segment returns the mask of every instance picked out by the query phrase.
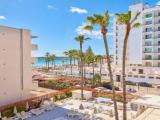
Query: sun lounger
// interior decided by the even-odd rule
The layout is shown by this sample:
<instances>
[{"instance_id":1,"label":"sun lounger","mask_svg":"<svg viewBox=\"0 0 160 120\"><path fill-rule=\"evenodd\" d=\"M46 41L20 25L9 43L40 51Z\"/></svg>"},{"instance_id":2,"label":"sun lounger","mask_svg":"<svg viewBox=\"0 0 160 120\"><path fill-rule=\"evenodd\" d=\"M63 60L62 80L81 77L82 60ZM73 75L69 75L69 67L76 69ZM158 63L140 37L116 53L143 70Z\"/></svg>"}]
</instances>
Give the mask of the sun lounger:
<instances>
[{"instance_id":1,"label":"sun lounger","mask_svg":"<svg viewBox=\"0 0 160 120\"><path fill-rule=\"evenodd\" d=\"M72 111L68 113L67 116L68 117L73 117L71 118L78 117L80 116L80 113L73 111Z\"/></svg>"},{"instance_id":2,"label":"sun lounger","mask_svg":"<svg viewBox=\"0 0 160 120\"><path fill-rule=\"evenodd\" d=\"M38 116L42 114L43 112L43 110L37 109L32 109L31 112L32 114Z\"/></svg>"},{"instance_id":3,"label":"sun lounger","mask_svg":"<svg viewBox=\"0 0 160 120\"><path fill-rule=\"evenodd\" d=\"M87 114L83 116L79 119L82 120L89 120L90 119L90 115L88 114Z\"/></svg>"},{"instance_id":4,"label":"sun lounger","mask_svg":"<svg viewBox=\"0 0 160 120\"><path fill-rule=\"evenodd\" d=\"M2 120L7 120L7 117L3 117Z\"/></svg>"}]
</instances>

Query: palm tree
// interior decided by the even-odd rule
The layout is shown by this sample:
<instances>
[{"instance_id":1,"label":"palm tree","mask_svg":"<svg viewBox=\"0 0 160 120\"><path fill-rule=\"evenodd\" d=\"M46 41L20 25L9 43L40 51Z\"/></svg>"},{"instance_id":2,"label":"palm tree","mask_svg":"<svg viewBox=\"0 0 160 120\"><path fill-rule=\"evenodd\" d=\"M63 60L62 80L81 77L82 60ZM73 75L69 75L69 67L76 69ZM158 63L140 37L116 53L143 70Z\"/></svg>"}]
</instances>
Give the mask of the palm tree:
<instances>
[{"instance_id":1,"label":"palm tree","mask_svg":"<svg viewBox=\"0 0 160 120\"><path fill-rule=\"evenodd\" d=\"M70 59L70 64L71 70L70 68L71 72L71 76L73 71L72 70L73 66L72 62L73 60L75 65L75 59L76 55L75 57L77 51L74 49L72 49L68 51L68 55Z\"/></svg>"},{"instance_id":2,"label":"palm tree","mask_svg":"<svg viewBox=\"0 0 160 120\"><path fill-rule=\"evenodd\" d=\"M93 30L94 26L98 26L96 25L100 26L102 37L103 35L103 38L105 49L106 54L107 58L107 62L108 68L109 73L112 86L113 97L114 107L115 114L115 118L116 120L120 119L118 117L117 102L116 103L115 88L113 78L112 70L110 62L109 51L107 39L107 28L109 24L109 19L110 19L108 11L103 14L104 15L95 14L92 16L87 17L87 21L89 22L89 25L85 26L84 29L87 30Z\"/></svg>"},{"instance_id":3,"label":"palm tree","mask_svg":"<svg viewBox=\"0 0 160 120\"><path fill-rule=\"evenodd\" d=\"M100 70L99 68L100 81L99 81L101 85L101 81L102 71L102 62L103 56L101 55L97 55L96 58L96 62L100 62L99 63L100 68L99 66Z\"/></svg>"},{"instance_id":4,"label":"palm tree","mask_svg":"<svg viewBox=\"0 0 160 120\"><path fill-rule=\"evenodd\" d=\"M51 56L50 54L50 60L52 63L52 68L53 66L53 62L54 64L54 70L55 68L55 61L56 57L53 53Z\"/></svg>"},{"instance_id":5,"label":"palm tree","mask_svg":"<svg viewBox=\"0 0 160 120\"><path fill-rule=\"evenodd\" d=\"M125 75L125 71L126 59L126 55L128 40L130 33L130 32L132 28L136 28L140 26L140 23L136 22L137 19L140 14L140 12L137 12L135 16L134 16L132 20L132 15L131 11L128 11L128 13L118 14L117 15L117 23L121 25L125 25L126 29L126 30L123 46L123 53L122 68L122 76L123 92L123 120L127 120L126 107L126 90Z\"/></svg>"},{"instance_id":6,"label":"palm tree","mask_svg":"<svg viewBox=\"0 0 160 120\"><path fill-rule=\"evenodd\" d=\"M50 60L49 56L50 58L50 54L51 53L47 52L45 54L45 59L47 70L49 70L49 65Z\"/></svg>"},{"instance_id":7,"label":"palm tree","mask_svg":"<svg viewBox=\"0 0 160 120\"><path fill-rule=\"evenodd\" d=\"M89 46L87 50L86 51L86 61L88 65L91 64L92 64L92 69L93 67L92 71L93 69L92 74L93 72L93 78L94 76L94 72L95 62L94 64L95 60L95 56L93 51L91 47Z\"/></svg>"},{"instance_id":8,"label":"palm tree","mask_svg":"<svg viewBox=\"0 0 160 120\"><path fill-rule=\"evenodd\" d=\"M75 37L75 39L78 43L79 41L80 49L80 66L81 80L81 99L85 98L83 96L84 79L83 76L83 63L84 65L83 58L83 44L85 40L90 39L88 38L87 38L83 35L79 35Z\"/></svg>"},{"instance_id":9,"label":"palm tree","mask_svg":"<svg viewBox=\"0 0 160 120\"><path fill-rule=\"evenodd\" d=\"M67 67L67 61L69 53L68 51L64 51L63 55L64 54L65 55L65 59L66 63L65 68Z\"/></svg>"}]
</instances>

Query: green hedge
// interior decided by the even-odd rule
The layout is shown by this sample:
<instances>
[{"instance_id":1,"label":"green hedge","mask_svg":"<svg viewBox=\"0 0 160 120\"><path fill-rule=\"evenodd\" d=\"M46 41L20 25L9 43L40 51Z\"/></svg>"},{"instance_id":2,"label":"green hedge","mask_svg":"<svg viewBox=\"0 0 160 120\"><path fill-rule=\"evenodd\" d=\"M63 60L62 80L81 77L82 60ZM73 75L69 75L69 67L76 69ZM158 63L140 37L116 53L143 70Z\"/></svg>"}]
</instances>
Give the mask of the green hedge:
<instances>
[{"instance_id":1,"label":"green hedge","mask_svg":"<svg viewBox=\"0 0 160 120\"><path fill-rule=\"evenodd\" d=\"M2 112L2 117L10 117L14 116L13 109L15 108L12 107L10 108L8 108L2 111L1 114Z\"/></svg>"},{"instance_id":2,"label":"green hedge","mask_svg":"<svg viewBox=\"0 0 160 120\"><path fill-rule=\"evenodd\" d=\"M53 96L53 100L56 101L64 99L72 96L72 93L69 91L65 92L64 94L56 95ZM6 109L2 111L1 110L2 116L3 117L10 117L14 116L13 110L14 112L14 107L11 107ZM17 110L17 112L27 111L26 110L26 105L18 105L20 106L16 106ZM30 107L31 109L40 107L40 104L32 104L34 105L30 105Z\"/></svg>"}]
</instances>

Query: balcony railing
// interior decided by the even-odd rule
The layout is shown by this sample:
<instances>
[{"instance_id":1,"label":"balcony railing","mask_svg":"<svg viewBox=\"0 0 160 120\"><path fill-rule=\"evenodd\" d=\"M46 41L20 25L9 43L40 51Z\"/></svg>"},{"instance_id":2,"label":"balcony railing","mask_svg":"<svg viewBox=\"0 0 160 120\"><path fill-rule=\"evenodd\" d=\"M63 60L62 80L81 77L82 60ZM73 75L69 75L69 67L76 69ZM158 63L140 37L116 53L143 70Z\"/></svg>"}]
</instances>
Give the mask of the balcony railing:
<instances>
[{"instance_id":1,"label":"balcony railing","mask_svg":"<svg viewBox=\"0 0 160 120\"><path fill-rule=\"evenodd\" d=\"M143 53L152 53L152 51L143 51Z\"/></svg>"},{"instance_id":2,"label":"balcony railing","mask_svg":"<svg viewBox=\"0 0 160 120\"><path fill-rule=\"evenodd\" d=\"M160 51L153 51L153 53L160 53Z\"/></svg>"},{"instance_id":3,"label":"balcony railing","mask_svg":"<svg viewBox=\"0 0 160 120\"><path fill-rule=\"evenodd\" d=\"M153 60L160 60L160 58L153 58Z\"/></svg>"},{"instance_id":4,"label":"balcony railing","mask_svg":"<svg viewBox=\"0 0 160 120\"><path fill-rule=\"evenodd\" d=\"M151 44L144 44L144 46L154 46Z\"/></svg>"},{"instance_id":5,"label":"balcony railing","mask_svg":"<svg viewBox=\"0 0 160 120\"><path fill-rule=\"evenodd\" d=\"M152 60L152 58L143 58L143 60Z\"/></svg>"}]
</instances>

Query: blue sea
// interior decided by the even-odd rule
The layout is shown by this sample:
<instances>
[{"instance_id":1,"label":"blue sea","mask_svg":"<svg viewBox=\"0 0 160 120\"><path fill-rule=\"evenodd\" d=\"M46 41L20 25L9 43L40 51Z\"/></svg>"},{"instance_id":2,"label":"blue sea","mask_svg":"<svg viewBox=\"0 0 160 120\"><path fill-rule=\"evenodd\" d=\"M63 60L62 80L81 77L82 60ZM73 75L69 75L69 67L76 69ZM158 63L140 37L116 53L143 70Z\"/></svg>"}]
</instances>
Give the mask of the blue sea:
<instances>
[{"instance_id":1,"label":"blue sea","mask_svg":"<svg viewBox=\"0 0 160 120\"><path fill-rule=\"evenodd\" d=\"M70 62L69 58L60 57L56 57L55 61L54 61L56 65L69 64ZM45 57L38 57L36 62L33 64L32 65L32 66L37 67L41 67L46 66ZM73 64L73 61L72 62ZM51 65L51 62L50 63Z\"/></svg>"}]
</instances>

